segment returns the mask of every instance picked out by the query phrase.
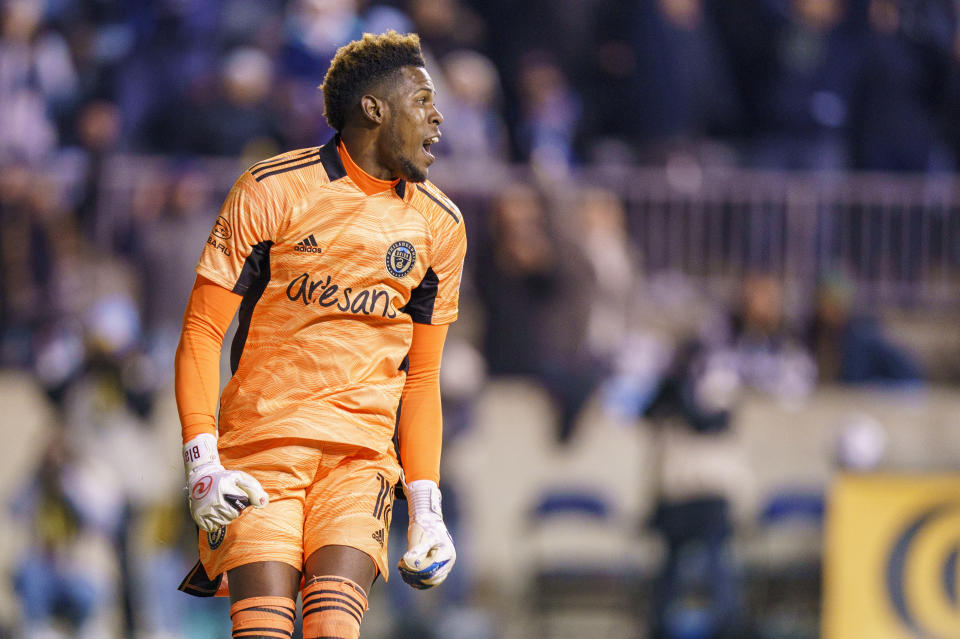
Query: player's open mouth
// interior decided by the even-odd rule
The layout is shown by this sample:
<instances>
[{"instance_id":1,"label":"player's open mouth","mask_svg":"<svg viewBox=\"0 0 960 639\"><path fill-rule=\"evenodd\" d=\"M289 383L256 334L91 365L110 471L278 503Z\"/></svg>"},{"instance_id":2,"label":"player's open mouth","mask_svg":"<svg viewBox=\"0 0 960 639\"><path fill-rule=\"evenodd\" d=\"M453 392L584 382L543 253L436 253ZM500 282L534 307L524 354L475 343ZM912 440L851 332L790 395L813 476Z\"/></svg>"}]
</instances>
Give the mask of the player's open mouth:
<instances>
[{"instance_id":1,"label":"player's open mouth","mask_svg":"<svg viewBox=\"0 0 960 639\"><path fill-rule=\"evenodd\" d=\"M431 146L439 141L440 136L437 135L432 137L428 138L423 142L422 147L425 155L429 158L431 162L435 160L434 155L430 151Z\"/></svg>"}]
</instances>

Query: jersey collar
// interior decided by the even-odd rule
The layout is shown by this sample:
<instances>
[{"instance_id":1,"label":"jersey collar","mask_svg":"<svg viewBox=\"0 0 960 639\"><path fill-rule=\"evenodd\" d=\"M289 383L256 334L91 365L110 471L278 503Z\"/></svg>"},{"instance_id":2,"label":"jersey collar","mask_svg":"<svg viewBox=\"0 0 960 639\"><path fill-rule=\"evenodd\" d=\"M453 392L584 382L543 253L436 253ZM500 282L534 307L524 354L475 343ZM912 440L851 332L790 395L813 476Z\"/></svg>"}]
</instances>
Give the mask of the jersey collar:
<instances>
[{"instance_id":1,"label":"jersey collar","mask_svg":"<svg viewBox=\"0 0 960 639\"><path fill-rule=\"evenodd\" d=\"M338 151L338 147L340 139L339 135L336 135L324 145L320 149L320 160L330 182L346 177L347 173Z\"/></svg>"},{"instance_id":2,"label":"jersey collar","mask_svg":"<svg viewBox=\"0 0 960 639\"><path fill-rule=\"evenodd\" d=\"M383 180L373 177L356 164L351 157L342 141L338 135L335 139L338 154L347 175L366 195L373 195L384 191L393 188L402 199L405 190L402 180L398 178L393 180Z\"/></svg>"}]
</instances>

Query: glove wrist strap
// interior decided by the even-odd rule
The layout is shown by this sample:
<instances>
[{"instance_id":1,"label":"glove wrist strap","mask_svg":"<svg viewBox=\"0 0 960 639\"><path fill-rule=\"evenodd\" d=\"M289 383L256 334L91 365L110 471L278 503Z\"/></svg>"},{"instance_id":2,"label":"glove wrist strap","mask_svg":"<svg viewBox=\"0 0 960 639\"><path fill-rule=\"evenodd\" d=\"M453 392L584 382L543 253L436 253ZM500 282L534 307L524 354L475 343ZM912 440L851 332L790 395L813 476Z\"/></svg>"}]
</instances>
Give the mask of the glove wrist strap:
<instances>
[{"instance_id":1,"label":"glove wrist strap","mask_svg":"<svg viewBox=\"0 0 960 639\"><path fill-rule=\"evenodd\" d=\"M413 519L419 521L432 520L442 520L442 498L441 493L436 483L430 480L415 480L406 485L408 501Z\"/></svg>"},{"instance_id":2,"label":"glove wrist strap","mask_svg":"<svg viewBox=\"0 0 960 639\"><path fill-rule=\"evenodd\" d=\"M216 437L208 433L202 433L184 444L183 449L184 468L188 477L198 468L211 464L220 465L220 462L216 444Z\"/></svg>"}]
</instances>

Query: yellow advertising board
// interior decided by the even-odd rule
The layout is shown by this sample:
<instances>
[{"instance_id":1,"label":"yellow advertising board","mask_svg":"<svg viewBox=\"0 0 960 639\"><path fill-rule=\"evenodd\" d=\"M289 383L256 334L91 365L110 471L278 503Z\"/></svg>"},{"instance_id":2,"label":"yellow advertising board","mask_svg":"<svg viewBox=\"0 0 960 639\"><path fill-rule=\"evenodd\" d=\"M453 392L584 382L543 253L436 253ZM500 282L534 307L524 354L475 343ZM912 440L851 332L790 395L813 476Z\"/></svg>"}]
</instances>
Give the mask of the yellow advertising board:
<instances>
[{"instance_id":1,"label":"yellow advertising board","mask_svg":"<svg viewBox=\"0 0 960 639\"><path fill-rule=\"evenodd\" d=\"M827 512L824 558L823 639L960 639L960 474L907 476L889 475L843 475L838 478L831 491Z\"/></svg>"}]
</instances>

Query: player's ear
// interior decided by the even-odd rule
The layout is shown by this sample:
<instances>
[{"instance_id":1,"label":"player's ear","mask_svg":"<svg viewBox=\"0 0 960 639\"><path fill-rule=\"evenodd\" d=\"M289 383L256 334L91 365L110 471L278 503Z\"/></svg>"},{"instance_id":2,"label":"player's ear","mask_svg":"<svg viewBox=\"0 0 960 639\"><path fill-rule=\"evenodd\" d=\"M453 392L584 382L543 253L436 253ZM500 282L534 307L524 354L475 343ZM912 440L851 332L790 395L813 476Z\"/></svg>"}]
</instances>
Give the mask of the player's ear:
<instances>
[{"instance_id":1,"label":"player's ear","mask_svg":"<svg viewBox=\"0 0 960 639\"><path fill-rule=\"evenodd\" d=\"M382 123L386 107L385 101L371 94L365 94L361 99L361 111L365 119L373 123L378 124Z\"/></svg>"}]
</instances>

